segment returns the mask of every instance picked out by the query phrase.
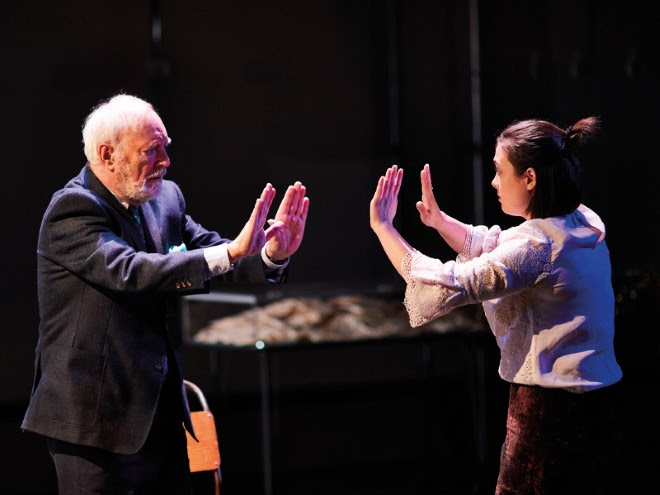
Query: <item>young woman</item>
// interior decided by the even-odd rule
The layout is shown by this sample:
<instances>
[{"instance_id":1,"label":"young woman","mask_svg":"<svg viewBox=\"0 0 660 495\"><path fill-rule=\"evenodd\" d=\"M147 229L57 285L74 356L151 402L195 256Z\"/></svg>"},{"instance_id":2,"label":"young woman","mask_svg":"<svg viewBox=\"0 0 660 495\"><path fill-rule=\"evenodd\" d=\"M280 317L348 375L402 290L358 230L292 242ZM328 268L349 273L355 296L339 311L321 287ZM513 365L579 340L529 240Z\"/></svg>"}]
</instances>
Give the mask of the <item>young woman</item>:
<instances>
[{"instance_id":1,"label":"young woman","mask_svg":"<svg viewBox=\"0 0 660 495\"><path fill-rule=\"evenodd\" d=\"M508 230L464 224L440 210L434 198L429 165L421 171L422 198L416 205L423 223L435 229L458 254L457 260L444 262L425 256L407 243L393 225L404 170L392 165L380 179L370 206L370 223L394 267L406 281L405 303L412 326L419 326L466 304L481 303L501 351L500 377L510 383L506 436L501 455L496 494L607 493L607 467L617 453L615 426L616 384L623 377L614 352L614 305L609 254L605 241L605 225L593 211L581 204L580 168L575 151L597 130L598 120L589 116L565 130L549 122L532 119L511 124L498 137L494 158L495 176L492 183L505 214L522 217L525 222Z\"/></svg>"}]
</instances>

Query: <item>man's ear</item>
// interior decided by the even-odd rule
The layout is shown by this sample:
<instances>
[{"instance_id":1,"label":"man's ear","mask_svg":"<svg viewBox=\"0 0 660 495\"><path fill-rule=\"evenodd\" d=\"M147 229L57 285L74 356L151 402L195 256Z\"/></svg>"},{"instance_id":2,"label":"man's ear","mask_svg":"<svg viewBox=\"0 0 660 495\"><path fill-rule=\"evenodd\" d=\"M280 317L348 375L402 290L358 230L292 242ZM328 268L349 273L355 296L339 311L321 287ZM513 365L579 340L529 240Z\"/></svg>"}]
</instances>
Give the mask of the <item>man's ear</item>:
<instances>
[{"instance_id":1,"label":"man's ear","mask_svg":"<svg viewBox=\"0 0 660 495\"><path fill-rule=\"evenodd\" d=\"M536 174L535 170L531 167L529 167L524 173L524 177L526 185L527 190L531 190L530 191L534 189L536 185Z\"/></svg>"},{"instance_id":2,"label":"man's ear","mask_svg":"<svg viewBox=\"0 0 660 495\"><path fill-rule=\"evenodd\" d=\"M114 168L114 150L113 146L107 143L102 143L98 149L98 154L100 162L107 168L112 171Z\"/></svg>"}]
</instances>

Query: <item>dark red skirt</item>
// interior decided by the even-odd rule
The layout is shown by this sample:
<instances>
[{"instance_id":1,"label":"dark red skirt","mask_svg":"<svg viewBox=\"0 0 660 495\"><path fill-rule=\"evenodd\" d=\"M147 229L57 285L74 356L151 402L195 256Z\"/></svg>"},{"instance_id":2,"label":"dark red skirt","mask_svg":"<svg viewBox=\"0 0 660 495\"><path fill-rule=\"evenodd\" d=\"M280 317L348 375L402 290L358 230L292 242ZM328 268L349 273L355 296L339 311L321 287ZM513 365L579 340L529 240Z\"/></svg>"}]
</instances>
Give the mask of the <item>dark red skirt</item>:
<instances>
[{"instance_id":1,"label":"dark red skirt","mask_svg":"<svg viewBox=\"0 0 660 495\"><path fill-rule=\"evenodd\" d=\"M620 384L579 394L557 389L511 384L508 410L506 435L501 454L499 475L497 480L496 495L606 494L618 493L618 482L617 473L620 469L620 456L623 443L623 419L620 413L621 399Z\"/></svg>"}]
</instances>

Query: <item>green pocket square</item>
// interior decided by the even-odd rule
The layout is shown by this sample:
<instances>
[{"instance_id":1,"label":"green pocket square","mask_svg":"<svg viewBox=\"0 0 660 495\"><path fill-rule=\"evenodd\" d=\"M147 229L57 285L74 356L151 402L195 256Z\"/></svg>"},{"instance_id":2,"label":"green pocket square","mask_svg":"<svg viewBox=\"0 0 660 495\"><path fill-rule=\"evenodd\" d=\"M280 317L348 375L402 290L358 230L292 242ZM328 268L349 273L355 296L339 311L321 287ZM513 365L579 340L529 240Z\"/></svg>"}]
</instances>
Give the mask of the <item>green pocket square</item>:
<instances>
[{"instance_id":1,"label":"green pocket square","mask_svg":"<svg viewBox=\"0 0 660 495\"><path fill-rule=\"evenodd\" d=\"M168 248L168 253L175 252L186 252L187 250L185 243L181 243L183 244L176 246L173 245Z\"/></svg>"}]
</instances>

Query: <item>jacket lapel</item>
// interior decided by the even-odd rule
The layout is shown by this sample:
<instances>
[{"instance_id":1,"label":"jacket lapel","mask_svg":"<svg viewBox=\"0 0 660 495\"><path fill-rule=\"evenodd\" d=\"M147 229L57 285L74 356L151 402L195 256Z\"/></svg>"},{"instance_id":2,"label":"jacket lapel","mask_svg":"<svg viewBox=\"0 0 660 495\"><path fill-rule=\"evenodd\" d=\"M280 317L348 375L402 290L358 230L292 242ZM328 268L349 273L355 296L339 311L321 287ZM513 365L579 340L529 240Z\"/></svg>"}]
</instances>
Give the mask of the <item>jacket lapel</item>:
<instances>
[{"instance_id":1,"label":"jacket lapel","mask_svg":"<svg viewBox=\"0 0 660 495\"><path fill-rule=\"evenodd\" d=\"M128 233L129 239L125 239L138 250L143 251L148 250L144 237L141 232L142 228L135 220L129 212L105 186L101 182L92 171L88 163L82 171L82 181L85 188L92 191L111 206L117 212L122 224L122 230Z\"/></svg>"}]
</instances>

